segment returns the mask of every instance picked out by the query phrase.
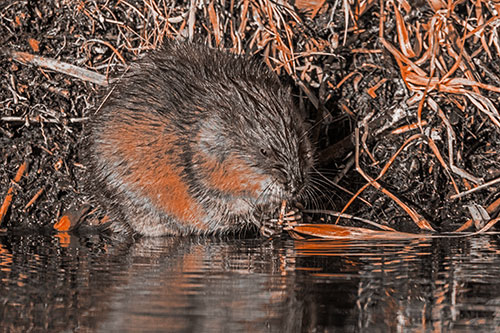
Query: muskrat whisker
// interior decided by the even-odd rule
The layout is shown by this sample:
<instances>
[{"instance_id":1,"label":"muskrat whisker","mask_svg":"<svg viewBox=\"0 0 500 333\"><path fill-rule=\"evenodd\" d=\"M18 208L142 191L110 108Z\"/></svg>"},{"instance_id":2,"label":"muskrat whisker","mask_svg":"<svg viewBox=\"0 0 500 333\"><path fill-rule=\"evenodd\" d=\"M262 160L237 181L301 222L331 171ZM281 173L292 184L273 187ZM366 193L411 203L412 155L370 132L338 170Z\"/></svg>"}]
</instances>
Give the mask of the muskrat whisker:
<instances>
[{"instance_id":1,"label":"muskrat whisker","mask_svg":"<svg viewBox=\"0 0 500 333\"><path fill-rule=\"evenodd\" d=\"M264 189L256 199L255 202L254 207L254 209L256 205L260 204L260 200L264 198L269 195L266 192L270 190L273 185L277 182L277 179L275 177Z\"/></svg>"},{"instance_id":2,"label":"muskrat whisker","mask_svg":"<svg viewBox=\"0 0 500 333\"><path fill-rule=\"evenodd\" d=\"M313 207L321 207L318 200L317 196L314 195L314 192L320 192L321 194L321 191L316 185L311 183L311 185L307 192L309 196L311 199L311 203Z\"/></svg>"},{"instance_id":3,"label":"muskrat whisker","mask_svg":"<svg viewBox=\"0 0 500 333\"><path fill-rule=\"evenodd\" d=\"M328 203L331 207L335 206L332 199L331 198L327 193L331 193L336 195L340 197L335 191L332 191L330 187L328 187L318 179L311 179L311 181L310 188L318 194L316 195L315 196L313 192L311 192L311 197L312 195L318 205L317 208L321 208L318 197L320 196L326 198ZM321 188L325 188L324 192Z\"/></svg>"},{"instance_id":4,"label":"muskrat whisker","mask_svg":"<svg viewBox=\"0 0 500 333\"><path fill-rule=\"evenodd\" d=\"M331 184L327 182L322 179L313 178L312 180L311 178L311 184L312 184L316 185L319 190L320 188L328 192L333 192L332 189ZM323 194L325 193L321 191L318 193Z\"/></svg>"},{"instance_id":5,"label":"muskrat whisker","mask_svg":"<svg viewBox=\"0 0 500 333\"><path fill-rule=\"evenodd\" d=\"M304 206L308 206L309 205L314 207L317 203L316 204L315 199L311 194L311 190L309 187L304 193L304 197L303 202L304 200Z\"/></svg>"},{"instance_id":6,"label":"muskrat whisker","mask_svg":"<svg viewBox=\"0 0 500 333\"><path fill-rule=\"evenodd\" d=\"M332 175L336 176L338 173L339 172L335 170L325 169L324 170L318 169L311 169L311 175L321 174L326 175Z\"/></svg>"},{"instance_id":7,"label":"muskrat whisker","mask_svg":"<svg viewBox=\"0 0 500 333\"><path fill-rule=\"evenodd\" d=\"M352 192L346 189L340 185L326 177L325 175L318 170L316 168L312 167L312 171L313 169L316 173L318 175L325 181L329 184L351 195L355 195Z\"/></svg>"}]
</instances>

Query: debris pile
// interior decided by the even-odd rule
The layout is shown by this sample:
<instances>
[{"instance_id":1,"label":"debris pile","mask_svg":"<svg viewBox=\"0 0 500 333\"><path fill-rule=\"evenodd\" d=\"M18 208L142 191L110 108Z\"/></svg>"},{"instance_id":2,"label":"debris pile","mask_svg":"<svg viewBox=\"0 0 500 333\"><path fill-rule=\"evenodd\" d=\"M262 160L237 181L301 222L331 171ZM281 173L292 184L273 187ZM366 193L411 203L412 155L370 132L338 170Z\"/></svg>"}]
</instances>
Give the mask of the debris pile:
<instances>
[{"instance_id":1,"label":"debris pile","mask_svg":"<svg viewBox=\"0 0 500 333\"><path fill-rule=\"evenodd\" d=\"M271 1L267 0L192 1L181 4L165 0L104 1L45 0L34 3L8 2L0 4L0 42L3 47L0 56L0 148L1 155L0 188L2 228L53 226L64 210L80 199L86 161L79 159L78 146L85 124L111 80L118 77L134 59L170 38L196 41L259 57L282 77L294 84L298 104L311 122L311 135L317 143L316 197L310 198L310 208L336 210L341 218L349 214L401 230L453 230L459 227L480 229L496 220L499 211L500 153L500 2L491 0L466 1L418 0Z\"/></svg>"}]
</instances>

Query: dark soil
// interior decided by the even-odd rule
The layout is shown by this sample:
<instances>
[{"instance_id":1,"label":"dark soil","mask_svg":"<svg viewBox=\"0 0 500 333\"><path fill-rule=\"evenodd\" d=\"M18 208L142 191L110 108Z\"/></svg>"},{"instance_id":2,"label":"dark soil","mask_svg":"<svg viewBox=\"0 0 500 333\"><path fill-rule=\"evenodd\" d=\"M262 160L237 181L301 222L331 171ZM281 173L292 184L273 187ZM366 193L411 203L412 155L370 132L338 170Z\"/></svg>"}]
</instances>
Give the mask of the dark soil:
<instances>
[{"instance_id":1,"label":"dark soil","mask_svg":"<svg viewBox=\"0 0 500 333\"><path fill-rule=\"evenodd\" d=\"M189 3L170 1L74 1L68 0L16 1L0 2L0 151L2 157L0 171L0 201L6 196L9 187L13 187L13 201L0 227L8 229L31 228L50 230L66 208L86 202L81 186L87 163L79 157L79 145L89 115L98 105L105 88L68 75L17 61L9 54L9 50L22 51L65 62L112 77L118 75L137 57L160 44L163 37L191 38L261 57L284 78L296 84L297 102L312 124L319 120L312 133L317 142L318 168L328 178L354 193L368 182L352 166L355 142L354 127L360 127L360 168L375 179L399 148L413 135L421 132L423 139L412 141L398 156L378 183L441 230L451 230L471 218L467 205L486 208L500 196L496 184L458 199L449 198L456 193L452 178L461 192L477 185L449 168L452 163L485 182L500 177L499 130L490 117L462 94L430 92L453 129L455 140L450 147L446 123L426 102L422 110L423 128L393 135L391 131L404 125L416 123L419 103L407 103L413 94L405 83L395 57L381 43L379 36L380 1L367 1L368 5L362 12L353 4L355 26L351 18L345 34L343 1L327 2L312 16L311 5L323 1L296 1L286 9L274 2L225 1L190 7ZM407 231L417 229L408 214L389 196L373 187L369 187L360 195L368 204L356 200L346 212ZM494 86L500 82L499 52L488 37L490 55L482 49L481 41L470 37L463 48L476 68L469 68L475 80ZM313 208L341 210L352 196L318 176L317 195L310 203ZM407 26L417 26L417 22L427 22L435 14L426 1L410 1L414 7L407 13L402 10ZM392 7L386 4L387 17L384 26L384 38L397 46L397 26ZM461 22L471 14L471 4L456 5L451 23L460 36L465 35ZM480 93L492 102L498 113L500 94L481 88ZM11 183L18 169L25 160L29 166L18 184ZM279 51L284 47L292 47L296 59L286 62ZM493 5L483 5L484 23L494 16ZM456 61L442 52L439 59L450 69ZM444 161L444 166L431 148L428 138L434 142ZM233 32L243 25L242 17L246 18L245 28L237 35ZM373 97L368 90L381 82ZM498 214L497 208L487 211L492 218ZM169 25L157 13L168 14ZM483 32L492 34L494 29L488 26ZM264 16L266 8L275 15ZM213 28L216 17L219 29ZM345 170L345 176L334 178ZM266 33L273 37L269 43Z\"/></svg>"}]
</instances>

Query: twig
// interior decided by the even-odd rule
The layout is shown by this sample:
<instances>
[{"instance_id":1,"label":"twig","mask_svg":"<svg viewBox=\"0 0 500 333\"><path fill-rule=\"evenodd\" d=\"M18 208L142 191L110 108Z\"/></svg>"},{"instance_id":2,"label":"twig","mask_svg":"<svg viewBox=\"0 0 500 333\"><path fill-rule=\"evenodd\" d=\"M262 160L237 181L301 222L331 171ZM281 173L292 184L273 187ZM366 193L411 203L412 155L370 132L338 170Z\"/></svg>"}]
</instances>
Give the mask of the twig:
<instances>
[{"instance_id":1,"label":"twig","mask_svg":"<svg viewBox=\"0 0 500 333\"><path fill-rule=\"evenodd\" d=\"M95 72L87 70L83 68L70 64L53 59L48 58L39 56L24 52L16 51L11 50L8 54L14 59L22 63L30 63L36 66L44 67L67 75L75 77L82 80L87 81L103 86L107 86L108 83L105 76Z\"/></svg>"},{"instance_id":2,"label":"twig","mask_svg":"<svg viewBox=\"0 0 500 333\"><path fill-rule=\"evenodd\" d=\"M24 209L25 211L38 199L45 189L43 186L32 198L26 205Z\"/></svg>"},{"instance_id":3,"label":"twig","mask_svg":"<svg viewBox=\"0 0 500 333\"><path fill-rule=\"evenodd\" d=\"M42 122L43 123L50 123L63 124L63 122L57 119L45 119L39 116L31 117L8 116L7 116L3 117L0 117L0 121L7 122L27 122L25 121L36 123ZM77 118L70 118L68 119L70 123L77 123L84 122L88 120L88 117L81 117Z\"/></svg>"},{"instance_id":4,"label":"twig","mask_svg":"<svg viewBox=\"0 0 500 333\"><path fill-rule=\"evenodd\" d=\"M469 190L456 194L450 196L450 199L456 199L460 198L469 194L488 187L498 183L500 183L500 178L496 178L496 179L489 181L483 184Z\"/></svg>"}]
</instances>

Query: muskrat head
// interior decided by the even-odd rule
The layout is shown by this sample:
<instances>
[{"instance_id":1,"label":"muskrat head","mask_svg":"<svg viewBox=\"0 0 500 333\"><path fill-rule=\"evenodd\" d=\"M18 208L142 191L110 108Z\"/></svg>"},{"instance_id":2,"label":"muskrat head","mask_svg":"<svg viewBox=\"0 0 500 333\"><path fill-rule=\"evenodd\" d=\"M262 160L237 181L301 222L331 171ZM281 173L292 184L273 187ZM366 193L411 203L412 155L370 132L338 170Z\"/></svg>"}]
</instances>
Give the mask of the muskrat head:
<instances>
[{"instance_id":1,"label":"muskrat head","mask_svg":"<svg viewBox=\"0 0 500 333\"><path fill-rule=\"evenodd\" d=\"M309 137L304 127L304 121L291 103L291 99L283 98L287 95L276 98L273 102L264 100L254 101L252 112L242 113L243 122L247 121L245 126L241 127L239 135L233 137L234 146L242 153L247 153L246 161L267 178L266 185L260 196L260 200L266 202L281 202L282 200L295 201L303 199L310 180L310 175L313 162L313 154ZM257 121L248 121L248 116Z\"/></svg>"},{"instance_id":2,"label":"muskrat head","mask_svg":"<svg viewBox=\"0 0 500 333\"><path fill-rule=\"evenodd\" d=\"M304 127L304 121L292 103L290 89L284 88L274 75L267 75L263 79L249 83L233 80L225 88L225 94L218 97L215 105L210 106L216 111L204 121L199 132L199 149L205 156L205 170L211 170L205 179L213 187L235 196L248 198L255 204L277 204L284 200L294 201L302 199L306 192L313 162L311 142Z\"/></svg>"}]
</instances>

